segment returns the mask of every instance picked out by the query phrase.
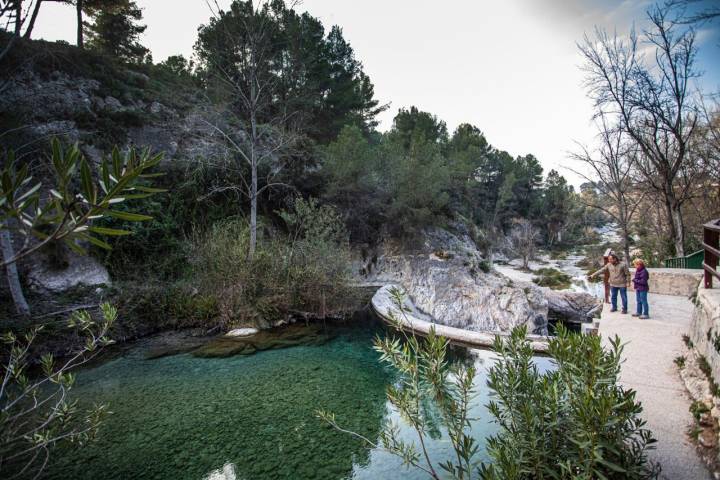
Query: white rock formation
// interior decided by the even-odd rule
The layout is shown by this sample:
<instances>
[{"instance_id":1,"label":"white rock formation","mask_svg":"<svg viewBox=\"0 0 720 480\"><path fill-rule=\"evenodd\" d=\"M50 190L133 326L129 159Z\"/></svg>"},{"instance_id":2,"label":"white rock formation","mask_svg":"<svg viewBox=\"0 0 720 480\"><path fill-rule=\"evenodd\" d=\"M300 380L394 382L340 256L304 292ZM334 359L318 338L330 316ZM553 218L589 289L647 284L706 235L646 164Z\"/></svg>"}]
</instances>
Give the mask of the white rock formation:
<instances>
[{"instance_id":1,"label":"white rock formation","mask_svg":"<svg viewBox=\"0 0 720 480\"><path fill-rule=\"evenodd\" d=\"M363 266L365 272L362 281L402 285L407 292L413 304L420 310L441 324L473 331L508 331L519 325L527 325L529 332L541 335L547 334L547 323L550 310L566 318L576 321L587 321L601 303L589 294L569 292L557 292L525 282L515 282L500 274L487 268L480 253L469 235L451 233L441 229L433 229L425 232L421 243L410 248L406 245L385 245L374 255L375 261Z\"/></svg>"},{"instance_id":2,"label":"white rock formation","mask_svg":"<svg viewBox=\"0 0 720 480\"><path fill-rule=\"evenodd\" d=\"M82 286L87 287L98 287L111 284L110 275L105 267L94 258L88 255L81 256L70 252L66 257L67 265L62 267L53 266L44 256L40 255L30 265L27 274L27 281L31 288L37 291L61 292L73 288Z\"/></svg>"},{"instance_id":3,"label":"white rock formation","mask_svg":"<svg viewBox=\"0 0 720 480\"><path fill-rule=\"evenodd\" d=\"M238 328L230 331L225 334L226 337L245 337L255 335L260 331L256 328Z\"/></svg>"}]
</instances>

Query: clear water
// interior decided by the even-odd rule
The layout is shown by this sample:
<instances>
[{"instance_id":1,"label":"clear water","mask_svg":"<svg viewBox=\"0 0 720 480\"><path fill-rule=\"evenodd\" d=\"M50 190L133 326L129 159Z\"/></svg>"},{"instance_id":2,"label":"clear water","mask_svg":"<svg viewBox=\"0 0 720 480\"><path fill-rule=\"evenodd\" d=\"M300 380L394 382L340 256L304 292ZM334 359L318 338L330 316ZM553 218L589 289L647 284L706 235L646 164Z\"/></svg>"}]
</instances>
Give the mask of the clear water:
<instances>
[{"instance_id":1,"label":"clear water","mask_svg":"<svg viewBox=\"0 0 720 480\"><path fill-rule=\"evenodd\" d=\"M139 345L120 357L79 373L75 394L84 401L107 403L113 413L105 422L96 442L82 449L55 452L46 477L52 479L248 479L410 479L427 478L422 473L402 466L399 460L383 451L367 447L359 440L334 430L316 418L315 411L320 408L334 412L340 424L375 441L385 421L402 422L385 401L385 387L394 380L392 373L380 365L372 348L372 338L378 327L365 325L354 327L334 327L335 338L324 345L295 347L260 352L254 355L207 359L183 354L151 360L146 360L147 346ZM468 357L480 366L476 383L478 394L473 403L473 434L480 442L495 429L484 406L487 402L486 371L492 360L490 352L473 351ZM450 457L451 449L443 429L437 428L429 445L431 457L436 464ZM413 438L412 432L405 428L401 432L406 439ZM485 459L483 450L479 459Z\"/></svg>"}]
</instances>

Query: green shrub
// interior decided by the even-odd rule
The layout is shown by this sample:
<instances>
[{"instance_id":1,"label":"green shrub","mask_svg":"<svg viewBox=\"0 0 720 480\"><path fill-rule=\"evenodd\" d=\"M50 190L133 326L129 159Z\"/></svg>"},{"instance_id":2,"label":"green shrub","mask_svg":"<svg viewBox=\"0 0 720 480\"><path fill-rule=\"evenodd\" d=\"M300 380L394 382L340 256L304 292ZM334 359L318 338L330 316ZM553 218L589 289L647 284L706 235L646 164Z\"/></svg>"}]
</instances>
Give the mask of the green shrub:
<instances>
[{"instance_id":1,"label":"green shrub","mask_svg":"<svg viewBox=\"0 0 720 480\"><path fill-rule=\"evenodd\" d=\"M698 401L694 401L689 408L690 413L692 414L696 421L700 421L702 414L707 413L711 410L708 407L704 402Z\"/></svg>"},{"instance_id":2,"label":"green shrub","mask_svg":"<svg viewBox=\"0 0 720 480\"><path fill-rule=\"evenodd\" d=\"M223 321L228 324L252 324L263 325L294 315L322 317L346 313L354 308L355 291L349 286L350 254L342 222L332 208L319 205L315 200L305 201L301 199L296 201L291 210L280 214L289 228L289 235L261 236L253 260L248 260L249 229L243 220L230 220L213 225L207 234L199 236L194 242L192 259L193 275L202 291L219 299L219 308Z\"/></svg>"},{"instance_id":3,"label":"green shrub","mask_svg":"<svg viewBox=\"0 0 720 480\"><path fill-rule=\"evenodd\" d=\"M537 276L533 278L533 282L541 286L550 287L551 289L560 290L570 288L572 277L559 270L552 268L540 268L534 272Z\"/></svg>"},{"instance_id":4,"label":"green shrub","mask_svg":"<svg viewBox=\"0 0 720 480\"><path fill-rule=\"evenodd\" d=\"M686 360L685 356L678 356L674 359L674 363L680 368L684 368L686 361Z\"/></svg>"},{"instance_id":5,"label":"green shrub","mask_svg":"<svg viewBox=\"0 0 720 480\"><path fill-rule=\"evenodd\" d=\"M710 385L710 390L713 395L720 398L720 387L715 381L712 374L712 368L704 355L698 355L698 365L700 369L706 377Z\"/></svg>"},{"instance_id":6,"label":"green shrub","mask_svg":"<svg viewBox=\"0 0 720 480\"><path fill-rule=\"evenodd\" d=\"M144 283L133 281L127 282L116 282L108 293L117 303L124 313L122 321L115 325L112 336L132 337L145 335L156 331L194 327L212 328L218 325L219 313L219 302L213 295L198 291L188 283L180 282L167 283L153 282Z\"/></svg>"},{"instance_id":7,"label":"green shrub","mask_svg":"<svg viewBox=\"0 0 720 480\"><path fill-rule=\"evenodd\" d=\"M403 334L404 338L377 339L376 346L382 361L396 369L400 380L388 389L388 400L414 430L421 447L429 432L428 405L435 402L455 453L452 460L436 465L411 441L398 438L398 428L391 425L380 434L378 444L355 433L369 445L382 448L433 478L439 478L440 468L456 480L472 478L476 472L483 480L584 479L656 479L661 468L648 460L647 453L656 441L641 418L642 407L633 390L624 388L618 384L622 351L619 337L611 340L609 349L605 349L599 336L577 335L560 326L557 337L550 340L548 352L556 367L543 373L538 369L525 327L517 327L506 339L497 335L493 348L500 358L489 371L488 386L491 390L488 408L499 428L499 433L487 439L487 450L491 463L478 466L474 458L478 450L476 442L468 433L474 419L468 418L468 398L473 392L474 367L448 361L446 354L449 342L431 332L425 339ZM335 428L351 434L337 423L332 413L320 410L318 416ZM401 315L403 299L399 292L392 293ZM392 316L393 323L401 331L401 322Z\"/></svg>"},{"instance_id":8,"label":"green shrub","mask_svg":"<svg viewBox=\"0 0 720 480\"><path fill-rule=\"evenodd\" d=\"M517 328L508 339L496 338L494 348L500 359L490 370L488 384L493 393L489 408L501 432L487 440L492 465L483 465L481 475L485 479L592 478L621 479L646 479L659 477L659 467L648 460L647 451L656 442L641 417L642 407L633 390L624 388L618 384L622 349L619 338L612 339L610 349L603 348L600 337L574 334L562 328L558 328L558 336L550 341L548 352L556 364L556 369L541 373L533 362L533 351L525 336L525 328Z\"/></svg>"}]
</instances>

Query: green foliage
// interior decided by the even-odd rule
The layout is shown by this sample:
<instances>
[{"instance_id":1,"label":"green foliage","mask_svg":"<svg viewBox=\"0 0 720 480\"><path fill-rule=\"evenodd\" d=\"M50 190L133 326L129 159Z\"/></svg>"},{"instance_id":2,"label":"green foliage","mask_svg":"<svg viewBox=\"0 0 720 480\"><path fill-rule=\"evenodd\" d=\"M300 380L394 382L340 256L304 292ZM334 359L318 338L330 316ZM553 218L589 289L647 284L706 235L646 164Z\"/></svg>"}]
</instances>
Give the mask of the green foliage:
<instances>
[{"instance_id":1,"label":"green foliage","mask_svg":"<svg viewBox=\"0 0 720 480\"><path fill-rule=\"evenodd\" d=\"M562 241L562 232L567 222L572 206L572 187L568 185L565 179L556 170L552 170L548 173L545 183L541 205L541 209L545 222L546 236L548 245L553 245L554 243Z\"/></svg>"},{"instance_id":2,"label":"green foliage","mask_svg":"<svg viewBox=\"0 0 720 480\"><path fill-rule=\"evenodd\" d=\"M682 356L678 356L674 359L674 363L681 369L684 368L686 361L686 360L685 356L684 356L680 355Z\"/></svg>"},{"instance_id":3,"label":"green foliage","mask_svg":"<svg viewBox=\"0 0 720 480\"><path fill-rule=\"evenodd\" d=\"M541 268L533 272L536 276L531 280L538 285L553 288L551 289L559 290L568 289L571 284L572 277L555 268Z\"/></svg>"},{"instance_id":4,"label":"green foliage","mask_svg":"<svg viewBox=\"0 0 720 480\"><path fill-rule=\"evenodd\" d=\"M137 5L135 1L129 0L88 0L85 7L93 18L93 22L85 25L88 38L87 46L121 60L131 62L140 63L147 59L149 50L141 45L138 40L147 27L136 24L142 19L142 11Z\"/></svg>"},{"instance_id":5,"label":"green foliage","mask_svg":"<svg viewBox=\"0 0 720 480\"><path fill-rule=\"evenodd\" d=\"M35 237L40 241L32 246L26 246L11 259L4 259L3 265L28 255L52 241L62 241L71 249L83 255L86 251L76 242L83 241L104 249L112 248L102 237L130 235L132 231L96 225L93 221L103 218L109 218L131 222L140 222L150 220L150 216L117 209L117 205L129 200L144 198L163 191L147 185L148 170L160 162L162 155L151 155L147 150L139 155L132 149L122 155L117 148L97 166L97 176L93 172L89 163L81 153L77 145L65 149L57 139L53 139L50 166L55 178L51 187L46 187L40 182L33 181L27 164L17 169L12 151L8 155L8 166L0 172L0 228L10 228L7 220L14 220L21 234L30 237Z\"/></svg>"},{"instance_id":6,"label":"green foliage","mask_svg":"<svg viewBox=\"0 0 720 480\"><path fill-rule=\"evenodd\" d=\"M474 459L477 448L475 441L465 432L471 425L467 415L469 398L473 393L474 366L451 362L447 357L448 340L435 335L432 329L426 339L404 333L406 321L403 294L394 290L393 298L400 316L392 314L390 320L403 337L376 339L376 348L381 354L381 360L397 371L401 379L388 388L387 399L416 432L416 443L398 437L398 427L388 424L379 437L379 443L341 427L331 412L319 411L318 416L338 430L354 435L375 448L381 448L403 459L404 463L424 471L432 478L439 479L438 468L445 470L450 478L465 479L477 474L484 479L518 480L547 478L570 479L657 479L661 468L647 459L647 452L656 441L641 418L642 408L633 391L618 384L622 351L619 338L611 340L609 349L604 348L600 336L577 335L559 326L558 336L550 340L548 351L556 367L542 373L532 359L535 354L527 338L527 329L519 326L506 338L497 336L493 347L499 358L489 371L488 386L491 390L489 410L501 431L486 440L492 463L477 465ZM455 455L454 459L437 467L425 453L424 440L433 421L428 415L428 401L439 410L442 424L447 427Z\"/></svg>"},{"instance_id":7,"label":"green foliage","mask_svg":"<svg viewBox=\"0 0 720 480\"><path fill-rule=\"evenodd\" d=\"M99 251L114 278L125 280L133 279L146 281L150 278L166 282L175 281L186 277L191 273L188 259L192 249L191 237L205 231L214 223L233 215L241 215L242 211L237 201L215 197L198 200L203 196L211 181L211 173L203 170L188 170L177 168L166 168L162 177L156 179L157 186L172 189L173 195L160 195L138 200L136 204L137 208L154 218L153 220L134 225L130 222L122 222L118 224L119 228L133 229L133 235L109 238L108 242L112 247L112 251ZM120 204L118 210L127 210L129 206Z\"/></svg>"},{"instance_id":8,"label":"green foliage","mask_svg":"<svg viewBox=\"0 0 720 480\"><path fill-rule=\"evenodd\" d=\"M699 368L703 373L706 377L710 385L710 390L713 395L720 398L720 387L715 381L712 372L712 368L706 357L700 354L697 358Z\"/></svg>"},{"instance_id":9,"label":"green foliage","mask_svg":"<svg viewBox=\"0 0 720 480\"><path fill-rule=\"evenodd\" d=\"M419 446L400 437L398 427L392 424L386 425L379 435L379 445L370 439L344 429L339 425L331 412L319 411L317 416L338 430L352 434L361 439L370 446L383 449L403 460L404 464L420 469L436 480L441 478L438 472L444 471L453 479L470 479L476 469L475 457L478 451L478 444L468 433L470 422L468 415L469 404L474 394L473 383L476 371L474 366L449 360L447 352L449 340L436 335L433 328L425 338L406 334L403 325L406 320L403 294L394 289L392 296L402 318L392 315L390 320L399 336L375 339L375 349L381 354L380 361L395 369L399 376L398 381L387 388L387 399L392 406L399 411L402 419L412 427L415 432ZM437 466L433 464L425 449L425 441L431 433L432 425L437 422L432 408L437 409L439 420L446 429L456 457Z\"/></svg>"},{"instance_id":10,"label":"green foliage","mask_svg":"<svg viewBox=\"0 0 720 480\"><path fill-rule=\"evenodd\" d=\"M200 292L189 283L182 281L168 283L160 282L144 283L137 281L114 282L107 293L124 313L125 321L112 330L113 336L127 338L134 338L165 330L198 327L209 329L216 326L220 315L219 301L214 295Z\"/></svg>"},{"instance_id":11,"label":"green foliage","mask_svg":"<svg viewBox=\"0 0 720 480\"><path fill-rule=\"evenodd\" d=\"M108 335L109 330L117 318L117 310L109 304L101 304L101 321L95 321L86 310L72 313L67 325L82 341L63 358L58 360L50 353L42 355L39 360L39 371L31 372L33 356L32 351L41 327L37 327L22 335L7 332L2 335L3 348L2 383L0 390L0 470L8 478L19 476L40 476L46 464L51 451L59 445L82 445L93 439L103 419L108 412L106 405L96 405L88 410L82 410L76 400L71 401L67 394L74 387L75 377L71 370L91 360L101 348L112 343Z\"/></svg>"},{"instance_id":12,"label":"green foliage","mask_svg":"<svg viewBox=\"0 0 720 480\"><path fill-rule=\"evenodd\" d=\"M423 144L427 143L431 144L446 145L448 141L448 134L447 127L444 121L440 120L434 115L427 112L420 111L417 107L413 106L407 110L401 108L398 112L394 119L392 131L390 133L391 140L395 141L405 150L410 150L414 144Z\"/></svg>"},{"instance_id":13,"label":"green foliage","mask_svg":"<svg viewBox=\"0 0 720 480\"><path fill-rule=\"evenodd\" d=\"M373 85L365 74L351 47L343 37L341 28L335 26L326 34L321 21L307 13L299 14L280 0L273 0L257 6L251 1L234 0L229 7L200 28L195 50L199 60L198 71L212 95L221 98L228 96L226 80L228 74L236 81L243 83L249 78L251 68L258 69L252 74L269 87L262 90L258 103L266 105L259 118L260 123L267 123L281 112L293 112L293 122L297 128L314 140L325 143L335 138L345 125L354 124L368 132L376 126L375 116L386 108L375 101ZM253 48L256 53L251 62L248 53Z\"/></svg>"},{"instance_id":14,"label":"green foliage","mask_svg":"<svg viewBox=\"0 0 720 480\"><path fill-rule=\"evenodd\" d=\"M326 199L338 206L344 217L354 241L372 241L383 226L397 234L407 233L431 224L440 222L447 212L449 181L449 172L439 145L427 141L421 136L405 150L399 137L393 132L383 137L379 145L372 145L357 127L346 127L337 139L325 149L325 160L323 173L327 181Z\"/></svg>"},{"instance_id":15,"label":"green foliage","mask_svg":"<svg viewBox=\"0 0 720 480\"><path fill-rule=\"evenodd\" d=\"M297 199L289 210L280 214L287 223L290 234L259 238L258 247L252 260L247 259L249 229L244 221L231 219L214 225L194 242L193 255L193 273L203 293L218 298L221 317L228 324L254 324L263 325L284 319L293 314L323 317L347 312L354 307L354 291L349 285L349 250L345 233L337 215L330 207L320 205L314 200Z\"/></svg>"},{"instance_id":16,"label":"green foliage","mask_svg":"<svg viewBox=\"0 0 720 480\"><path fill-rule=\"evenodd\" d=\"M492 268L492 265L486 260L481 260L478 265L481 271L485 273L489 273Z\"/></svg>"},{"instance_id":17,"label":"green foliage","mask_svg":"<svg viewBox=\"0 0 720 480\"><path fill-rule=\"evenodd\" d=\"M556 338L550 340L548 352L556 364L556 369L541 373L532 361L533 353L524 328L516 328L508 339L496 338L494 348L500 359L490 370L488 384L494 394L488 408L500 427L500 432L488 440L488 451L492 459L491 465L483 465L481 475L485 479L501 479L505 480L549 478L576 479L635 479L658 478L659 466L650 463L646 452L656 442L640 417L642 409L634 391L618 385L622 348L619 339L612 340L608 350L603 348L600 336L576 335L561 327Z\"/></svg>"},{"instance_id":18,"label":"green foliage","mask_svg":"<svg viewBox=\"0 0 720 480\"><path fill-rule=\"evenodd\" d=\"M695 401L690 405L689 410L695 419L695 420L699 422L701 417L704 413L709 413L710 409L704 402L700 401Z\"/></svg>"}]
</instances>

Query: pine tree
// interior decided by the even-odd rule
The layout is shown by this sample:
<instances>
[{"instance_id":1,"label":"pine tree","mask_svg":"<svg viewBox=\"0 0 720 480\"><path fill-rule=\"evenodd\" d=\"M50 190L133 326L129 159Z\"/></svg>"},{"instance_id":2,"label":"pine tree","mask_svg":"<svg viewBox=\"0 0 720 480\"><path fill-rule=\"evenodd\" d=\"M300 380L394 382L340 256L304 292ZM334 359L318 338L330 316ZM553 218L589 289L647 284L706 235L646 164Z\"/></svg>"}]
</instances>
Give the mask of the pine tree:
<instances>
[{"instance_id":1,"label":"pine tree","mask_svg":"<svg viewBox=\"0 0 720 480\"><path fill-rule=\"evenodd\" d=\"M142 18L142 11L133 0L95 0L85 1L85 11L95 20L85 25L88 38L88 46L96 49L122 60L132 62L141 62L147 59L149 50L140 44L138 40L140 35L145 31L146 26L137 24Z\"/></svg>"}]
</instances>

